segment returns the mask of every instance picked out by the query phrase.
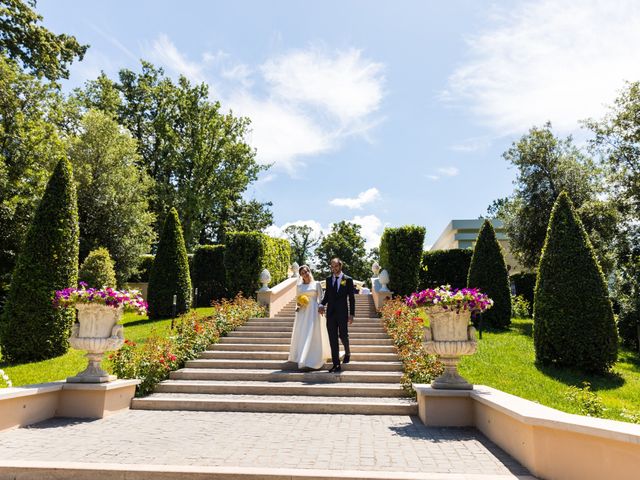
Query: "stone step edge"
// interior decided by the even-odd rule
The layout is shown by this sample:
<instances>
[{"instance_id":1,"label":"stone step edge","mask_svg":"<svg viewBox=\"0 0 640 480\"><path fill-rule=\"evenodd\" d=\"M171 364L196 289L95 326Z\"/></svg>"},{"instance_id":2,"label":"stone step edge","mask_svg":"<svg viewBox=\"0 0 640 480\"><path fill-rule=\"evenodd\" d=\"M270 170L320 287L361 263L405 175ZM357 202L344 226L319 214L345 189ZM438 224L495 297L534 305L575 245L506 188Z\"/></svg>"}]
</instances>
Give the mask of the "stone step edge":
<instances>
[{"instance_id":1,"label":"stone step edge","mask_svg":"<svg viewBox=\"0 0 640 480\"><path fill-rule=\"evenodd\" d=\"M248 399L244 400L220 399L188 399L178 398L159 399L150 397L134 398L131 404L132 408L138 410L163 410L222 411L245 412L278 413L310 413L378 415L418 415L418 405L405 402L391 403L372 403L368 402L342 401L338 404L326 403L327 398L323 397L323 402L293 400L289 401L283 400L270 400Z\"/></svg>"},{"instance_id":2,"label":"stone step edge","mask_svg":"<svg viewBox=\"0 0 640 480\"><path fill-rule=\"evenodd\" d=\"M47 461L0 460L0 478L44 478L51 477L52 473L60 474L60 478L72 478L76 480L94 480L98 478L106 480L141 480L151 478L169 478L177 480L201 480L214 478L218 480L335 480L339 479L354 480L487 480L487 474L465 474L387 471L307 469L263 467L216 466L141 464ZM534 476L509 474L499 475L492 476L495 480L535 480Z\"/></svg>"}]
</instances>

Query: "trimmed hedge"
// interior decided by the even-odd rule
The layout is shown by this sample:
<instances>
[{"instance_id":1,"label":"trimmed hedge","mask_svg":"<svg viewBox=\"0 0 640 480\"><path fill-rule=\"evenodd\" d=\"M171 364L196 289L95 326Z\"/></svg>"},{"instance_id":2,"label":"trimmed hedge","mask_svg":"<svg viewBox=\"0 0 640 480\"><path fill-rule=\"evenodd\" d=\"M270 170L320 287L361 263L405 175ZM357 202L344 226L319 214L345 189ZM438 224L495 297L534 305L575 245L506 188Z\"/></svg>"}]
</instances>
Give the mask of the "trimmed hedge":
<instances>
[{"instance_id":1,"label":"trimmed hedge","mask_svg":"<svg viewBox=\"0 0 640 480\"><path fill-rule=\"evenodd\" d=\"M617 336L612 307L603 273L596 258L593 247L568 195L564 192L558 196L552 211L539 265L535 291L534 314L534 342L537 361L545 365L552 364L577 368L584 371L600 373L608 371L617 359Z\"/></svg>"},{"instance_id":2,"label":"trimmed hedge","mask_svg":"<svg viewBox=\"0 0 640 480\"><path fill-rule=\"evenodd\" d=\"M166 218L162 234L157 248L157 252L150 273L148 291L149 318L154 319L171 317L173 312L173 296L177 295L176 310L176 315L182 314L190 310L191 304L191 283L188 259L182 229L176 209L172 208Z\"/></svg>"},{"instance_id":3,"label":"trimmed hedge","mask_svg":"<svg viewBox=\"0 0 640 480\"><path fill-rule=\"evenodd\" d=\"M422 259L422 266L419 277L419 289L434 288L443 285L451 285L452 288L464 288L467 284L468 273L473 251L470 249L452 249L446 250L424 251Z\"/></svg>"},{"instance_id":4,"label":"trimmed hedge","mask_svg":"<svg viewBox=\"0 0 640 480\"><path fill-rule=\"evenodd\" d=\"M13 275L7 302L3 314L0 332L3 359L13 364L52 358L66 353L69 347L68 339L75 314L73 309L57 309L53 307L54 291L76 286L78 275L79 234L77 200L71 165L66 159L61 159L54 169L25 239L23 250L19 255Z\"/></svg>"},{"instance_id":5,"label":"trimmed hedge","mask_svg":"<svg viewBox=\"0 0 640 480\"><path fill-rule=\"evenodd\" d=\"M515 285L515 296L522 295L529 303L530 308L528 314L531 316L533 312L535 286L536 280L536 273L530 273L522 272L511 275L510 280Z\"/></svg>"},{"instance_id":6,"label":"trimmed hedge","mask_svg":"<svg viewBox=\"0 0 640 480\"><path fill-rule=\"evenodd\" d=\"M380 261L381 267L387 270L390 278L389 288L397 295L406 296L416 291L419 283L419 276L422 260L424 239L426 231L424 227L410 225L397 228L385 228L380 242Z\"/></svg>"},{"instance_id":7,"label":"trimmed hedge","mask_svg":"<svg viewBox=\"0 0 640 480\"><path fill-rule=\"evenodd\" d=\"M192 273L193 287L198 289L197 306L201 307L210 306L212 301L222 299L225 295L226 271L224 265L224 245L201 245L196 248L193 260L193 268Z\"/></svg>"},{"instance_id":8,"label":"trimmed hedge","mask_svg":"<svg viewBox=\"0 0 640 480\"><path fill-rule=\"evenodd\" d=\"M511 293L508 273L502 249L496 238L494 228L489 220L485 220L482 226L477 239L470 264L467 285L471 288L478 288L495 302L493 307L482 314L485 325L495 328L507 328L511 322Z\"/></svg>"},{"instance_id":9,"label":"trimmed hedge","mask_svg":"<svg viewBox=\"0 0 640 480\"><path fill-rule=\"evenodd\" d=\"M231 298L241 292L246 296L254 296L256 291L260 287L259 276L263 269L268 269L272 279L270 285L274 285L286 279L289 267L291 255L291 248L289 242L285 239L272 238L263 233L255 232L229 232L226 238L224 254L224 264L226 272L226 279L227 293Z\"/></svg>"},{"instance_id":10,"label":"trimmed hedge","mask_svg":"<svg viewBox=\"0 0 640 480\"><path fill-rule=\"evenodd\" d=\"M97 288L101 288L105 286L115 288L116 286L116 277L113 260L111 258L107 249L102 246L90 252L80 267L78 277L79 281L87 283L89 287Z\"/></svg>"}]
</instances>

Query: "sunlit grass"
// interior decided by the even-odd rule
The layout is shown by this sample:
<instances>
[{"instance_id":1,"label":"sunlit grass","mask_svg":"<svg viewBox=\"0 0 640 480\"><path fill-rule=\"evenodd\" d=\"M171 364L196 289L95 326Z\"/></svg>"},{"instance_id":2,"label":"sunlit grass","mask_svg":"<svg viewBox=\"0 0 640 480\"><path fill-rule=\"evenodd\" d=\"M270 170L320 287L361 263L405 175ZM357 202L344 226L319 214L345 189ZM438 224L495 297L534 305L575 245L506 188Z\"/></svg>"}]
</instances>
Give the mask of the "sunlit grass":
<instances>
[{"instance_id":1,"label":"sunlit grass","mask_svg":"<svg viewBox=\"0 0 640 480\"><path fill-rule=\"evenodd\" d=\"M570 413L581 413L579 406L567 398L567 393L570 386L581 386L583 382L590 382L592 390L599 396L605 409L602 417L620 420L628 420L621 413L640 414L640 359L630 351L620 349L619 360L609 375L592 375L564 368L536 366L532 334L533 328L533 321L529 319L514 319L510 330L505 332L484 332L476 354L463 358L459 367L460 373L472 383L486 385Z\"/></svg>"},{"instance_id":2,"label":"sunlit grass","mask_svg":"<svg viewBox=\"0 0 640 480\"><path fill-rule=\"evenodd\" d=\"M84 357L85 352L70 349L66 354L52 359L16 365L10 365L0 362L0 366L10 378L14 386L41 383L62 380L79 372L86 367L87 361ZM125 338L141 344L154 332L160 335L170 335L171 319L151 320L146 316L141 316L134 313L128 313L123 316L122 320L125 330ZM214 312L212 307L196 308L199 315L205 316ZM105 353L103 364L104 369L109 370L109 362Z\"/></svg>"}]
</instances>

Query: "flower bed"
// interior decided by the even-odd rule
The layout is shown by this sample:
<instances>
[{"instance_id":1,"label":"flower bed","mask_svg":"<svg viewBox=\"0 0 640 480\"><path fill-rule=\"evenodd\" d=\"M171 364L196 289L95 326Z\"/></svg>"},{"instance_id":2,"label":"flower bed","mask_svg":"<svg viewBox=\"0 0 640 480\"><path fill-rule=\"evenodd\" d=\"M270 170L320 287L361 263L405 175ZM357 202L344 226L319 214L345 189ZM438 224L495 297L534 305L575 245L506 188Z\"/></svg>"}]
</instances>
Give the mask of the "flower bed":
<instances>
[{"instance_id":1,"label":"flower bed","mask_svg":"<svg viewBox=\"0 0 640 480\"><path fill-rule=\"evenodd\" d=\"M63 308L72 307L78 304L96 304L103 305L115 308L122 308L124 312L133 312L143 315L147 313L147 304L142 297L139 291L135 290L116 290L110 287L101 289L93 288L86 288L89 286L84 282L79 282L80 288L68 288L56 291L54 299L54 306Z\"/></svg>"},{"instance_id":2,"label":"flower bed","mask_svg":"<svg viewBox=\"0 0 640 480\"><path fill-rule=\"evenodd\" d=\"M387 301L380 311L384 322L384 326L387 332L393 340L398 350L398 355L403 363L404 371L401 381L403 388L414 396L413 383L429 383L443 371L440 363L436 361L435 356L425 353L422 343L424 319L416 315L415 311L406 305L404 300L398 298Z\"/></svg>"},{"instance_id":3,"label":"flower bed","mask_svg":"<svg viewBox=\"0 0 640 480\"><path fill-rule=\"evenodd\" d=\"M169 372L183 367L186 361L196 358L209 345L217 342L220 338L244 323L250 318L265 316L266 310L254 300L238 295L235 299L218 301L213 304L214 311L210 316L200 317L194 312L188 313L178 319L169 337L153 335L147 339L146 343L139 345L126 339L122 348L110 356L113 373L120 378L139 378L141 382L136 391L136 397L144 396L152 392L157 384L169 376Z\"/></svg>"}]
</instances>

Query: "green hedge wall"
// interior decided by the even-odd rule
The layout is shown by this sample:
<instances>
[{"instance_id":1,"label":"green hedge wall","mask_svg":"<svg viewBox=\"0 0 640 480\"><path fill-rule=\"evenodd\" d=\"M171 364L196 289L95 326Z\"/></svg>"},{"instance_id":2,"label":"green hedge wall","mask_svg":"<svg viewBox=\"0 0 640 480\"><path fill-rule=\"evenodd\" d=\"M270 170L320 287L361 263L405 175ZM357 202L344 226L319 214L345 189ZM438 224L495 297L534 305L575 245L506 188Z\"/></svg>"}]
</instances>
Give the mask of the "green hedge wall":
<instances>
[{"instance_id":1,"label":"green hedge wall","mask_svg":"<svg viewBox=\"0 0 640 480\"><path fill-rule=\"evenodd\" d=\"M380 242L380 262L381 268L386 269L390 278L389 288L397 295L406 296L417 290L419 282L419 276L422 260L424 239L426 231L424 227L410 225L397 228L385 228Z\"/></svg>"},{"instance_id":2,"label":"green hedge wall","mask_svg":"<svg viewBox=\"0 0 640 480\"><path fill-rule=\"evenodd\" d=\"M483 320L485 325L495 328L507 328L511 322L511 293L508 273L502 249L496 238L495 231L490 221L485 220L479 233L474 249L469 270L467 286L471 288L478 288L495 302L493 307L483 314Z\"/></svg>"},{"instance_id":3,"label":"green hedge wall","mask_svg":"<svg viewBox=\"0 0 640 480\"><path fill-rule=\"evenodd\" d=\"M285 239L277 239L258 232L231 232L227 235L224 253L224 263L227 281L227 293L231 298L241 291L245 296L254 296L256 291L260 287L259 276L263 269L268 269L272 279L270 285L274 285L286 279L291 257L291 248L289 242Z\"/></svg>"},{"instance_id":4,"label":"green hedge wall","mask_svg":"<svg viewBox=\"0 0 640 480\"><path fill-rule=\"evenodd\" d=\"M171 317L173 308L173 295L177 295L176 316L189 311L191 306L191 282L187 255L184 238L177 211L173 207L166 218L154 261L150 273L148 290L149 318L154 319Z\"/></svg>"},{"instance_id":5,"label":"green hedge wall","mask_svg":"<svg viewBox=\"0 0 640 480\"><path fill-rule=\"evenodd\" d=\"M193 267L192 274L193 288L198 290L197 306L202 307L209 306L212 300L218 300L225 296L226 271L224 265L224 245L201 245L196 248L193 260Z\"/></svg>"},{"instance_id":6,"label":"green hedge wall","mask_svg":"<svg viewBox=\"0 0 640 480\"><path fill-rule=\"evenodd\" d=\"M536 273L529 273L522 272L511 275L510 279L513 283L515 287L515 295L521 295L529 302L530 308L529 315L533 315L534 295L536 279Z\"/></svg>"},{"instance_id":7,"label":"green hedge wall","mask_svg":"<svg viewBox=\"0 0 640 480\"><path fill-rule=\"evenodd\" d=\"M470 249L451 249L447 250L425 251L422 258L422 267L420 271L419 289L434 288L443 285L451 285L452 288L465 288L467 284L468 273L473 251Z\"/></svg>"},{"instance_id":8,"label":"green hedge wall","mask_svg":"<svg viewBox=\"0 0 640 480\"><path fill-rule=\"evenodd\" d=\"M534 342L537 361L545 365L552 364L573 367L584 371L600 373L608 371L617 358L617 335L612 306L603 273L596 258L593 247L568 195L564 192L558 196L552 211L539 265L534 304Z\"/></svg>"},{"instance_id":9,"label":"green hedge wall","mask_svg":"<svg viewBox=\"0 0 640 480\"><path fill-rule=\"evenodd\" d=\"M24 248L18 257L0 327L0 342L4 361L11 363L21 363L52 358L66 353L69 347L68 340L71 326L75 318L75 312L73 308L57 309L53 307L54 291L76 286L78 275L79 233L76 191L70 163L64 158L56 166L50 178L24 242Z\"/></svg>"},{"instance_id":10,"label":"green hedge wall","mask_svg":"<svg viewBox=\"0 0 640 480\"><path fill-rule=\"evenodd\" d=\"M640 299L636 298L623 303L618 317L617 326L621 342L626 347L632 349L637 352L640 346Z\"/></svg>"}]
</instances>

